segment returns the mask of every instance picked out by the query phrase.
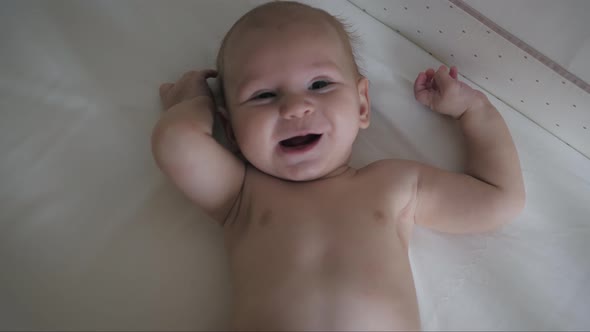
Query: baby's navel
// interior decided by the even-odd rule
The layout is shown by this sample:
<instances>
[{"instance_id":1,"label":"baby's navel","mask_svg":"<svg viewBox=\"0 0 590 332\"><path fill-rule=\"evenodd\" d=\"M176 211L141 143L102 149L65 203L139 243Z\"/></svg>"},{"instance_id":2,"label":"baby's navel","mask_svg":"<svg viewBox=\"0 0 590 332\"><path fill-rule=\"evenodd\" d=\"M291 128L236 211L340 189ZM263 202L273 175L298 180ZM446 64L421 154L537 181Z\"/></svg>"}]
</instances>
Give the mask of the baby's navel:
<instances>
[{"instance_id":1,"label":"baby's navel","mask_svg":"<svg viewBox=\"0 0 590 332\"><path fill-rule=\"evenodd\" d=\"M262 227L269 225L272 221L272 211L269 209L268 209L263 212L261 217L259 221L259 225Z\"/></svg>"},{"instance_id":2,"label":"baby's navel","mask_svg":"<svg viewBox=\"0 0 590 332\"><path fill-rule=\"evenodd\" d=\"M377 224L384 225L387 223L387 219L385 217L384 213L380 210L376 210L373 214L373 216Z\"/></svg>"}]
</instances>

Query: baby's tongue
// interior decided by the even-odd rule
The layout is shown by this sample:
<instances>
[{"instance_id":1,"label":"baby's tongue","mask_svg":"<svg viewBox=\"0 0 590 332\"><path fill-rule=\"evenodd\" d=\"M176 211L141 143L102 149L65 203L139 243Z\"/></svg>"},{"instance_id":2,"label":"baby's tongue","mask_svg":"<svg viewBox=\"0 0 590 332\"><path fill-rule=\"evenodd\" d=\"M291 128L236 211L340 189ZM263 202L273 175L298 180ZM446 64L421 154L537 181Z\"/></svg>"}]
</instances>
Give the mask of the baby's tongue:
<instances>
[{"instance_id":1,"label":"baby's tongue","mask_svg":"<svg viewBox=\"0 0 590 332\"><path fill-rule=\"evenodd\" d=\"M316 140L320 135L310 134L309 135L301 136L297 136L280 142L282 146L289 147L295 147L305 145L310 143Z\"/></svg>"},{"instance_id":2,"label":"baby's tongue","mask_svg":"<svg viewBox=\"0 0 590 332\"><path fill-rule=\"evenodd\" d=\"M287 140L285 143L289 145L299 145L304 143L309 138L306 136L298 136Z\"/></svg>"}]
</instances>

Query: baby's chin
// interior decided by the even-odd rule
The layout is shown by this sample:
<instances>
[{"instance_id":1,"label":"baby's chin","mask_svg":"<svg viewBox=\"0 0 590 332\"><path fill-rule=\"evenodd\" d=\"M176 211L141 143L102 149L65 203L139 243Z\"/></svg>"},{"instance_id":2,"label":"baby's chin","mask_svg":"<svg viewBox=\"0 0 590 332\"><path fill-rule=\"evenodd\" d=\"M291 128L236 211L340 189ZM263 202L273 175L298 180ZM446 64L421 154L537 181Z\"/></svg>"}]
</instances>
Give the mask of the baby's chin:
<instances>
[{"instance_id":1,"label":"baby's chin","mask_svg":"<svg viewBox=\"0 0 590 332\"><path fill-rule=\"evenodd\" d=\"M285 180L297 182L303 182L316 180L321 178L326 174L310 174L300 173L294 174L288 173L283 175L279 174L277 177L282 179Z\"/></svg>"},{"instance_id":2,"label":"baby's chin","mask_svg":"<svg viewBox=\"0 0 590 332\"><path fill-rule=\"evenodd\" d=\"M283 180L300 182L311 181L319 179L329 174L332 170L321 166L316 164L308 164L302 163L302 164L279 167L270 167L265 170L264 167L260 170L277 178L283 179Z\"/></svg>"}]
</instances>

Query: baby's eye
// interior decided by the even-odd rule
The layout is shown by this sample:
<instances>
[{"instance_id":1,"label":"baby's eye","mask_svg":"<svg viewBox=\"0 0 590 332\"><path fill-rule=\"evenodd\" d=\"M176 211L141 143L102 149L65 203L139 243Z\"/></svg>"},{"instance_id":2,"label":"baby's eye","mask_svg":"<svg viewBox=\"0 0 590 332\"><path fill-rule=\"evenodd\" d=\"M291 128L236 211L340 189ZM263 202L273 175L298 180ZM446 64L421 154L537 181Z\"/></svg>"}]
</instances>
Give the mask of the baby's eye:
<instances>
[{"instance_id":1,"label":"baby's eye","mask_svg":"<svg viewBox=\"0 0 590 332\"><path fill-rule=\"evenodd\" d=\"M320 80L313 82L310 88L312 90L322 89L330 84L330 82L323 80Z\"/></svg>"},{"instance_id":2,"label":"baby's eye","mask_svg":"<svg viewBox=\"0 0 590 332\"><path fill-rule=\"evenodd\" d=\"M271 98L275 96L275 94L271 92L264 92L254 97L253 99L266 99Z\"/></svg>"}]
</instances>

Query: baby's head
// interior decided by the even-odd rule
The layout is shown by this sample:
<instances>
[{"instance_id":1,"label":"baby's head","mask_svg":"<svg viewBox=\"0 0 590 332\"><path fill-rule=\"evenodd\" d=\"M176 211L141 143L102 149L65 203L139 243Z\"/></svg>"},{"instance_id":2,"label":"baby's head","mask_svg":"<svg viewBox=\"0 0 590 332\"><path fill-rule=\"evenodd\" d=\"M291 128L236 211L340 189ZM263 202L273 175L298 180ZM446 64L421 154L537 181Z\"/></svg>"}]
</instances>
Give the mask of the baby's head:
<instances>
[{"instance_id":1,"label":"baby's head","mask_svg":"<svg viewBox=\"0 0 590 332\"><path fill-rule=\"evenodd\" d=\"M354 141L360 128L369 127L370 104L368 93L368 80L359 73L348 33L341 22L326 12L303 4L292 2L272 2L260 6L245 14L234 24L223 40L217 59L218 76L225 109L224 114L229 120L227 128L242 154L250 163L265 173L288 180L301 181L319 179L349 162Z\"/></svg>"}]
</instances>

